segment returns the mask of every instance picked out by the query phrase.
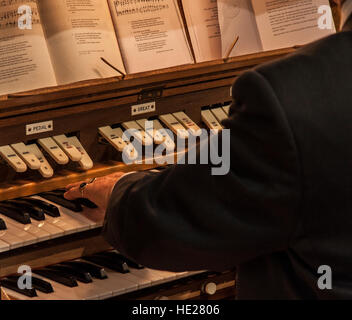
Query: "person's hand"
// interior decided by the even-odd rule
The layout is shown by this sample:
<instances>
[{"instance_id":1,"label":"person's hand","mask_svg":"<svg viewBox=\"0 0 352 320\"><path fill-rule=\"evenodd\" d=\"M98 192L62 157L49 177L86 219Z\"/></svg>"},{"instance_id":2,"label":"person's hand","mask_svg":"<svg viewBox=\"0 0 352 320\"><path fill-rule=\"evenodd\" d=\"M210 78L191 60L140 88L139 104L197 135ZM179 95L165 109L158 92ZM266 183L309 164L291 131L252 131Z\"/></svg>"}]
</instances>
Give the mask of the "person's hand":
<instances>
[{"instance_id":1,"label":"person's hand","mask_svg":"<svg viewBox=\"0 0 352 320\"><path fill-rule=\"evenodd\" d=\"M119 172L103 177L97 178L93 183L87 184L83 191L83 195L81 189L80 191L80 186L84 181L68 185L66 188L67 192L63 196L68 200L73 200L79 198L87 198L98 206L100 210L105 212L107 208L112 191L115 185L118 181L125 173Z\"/></svg>"}]
</instances>

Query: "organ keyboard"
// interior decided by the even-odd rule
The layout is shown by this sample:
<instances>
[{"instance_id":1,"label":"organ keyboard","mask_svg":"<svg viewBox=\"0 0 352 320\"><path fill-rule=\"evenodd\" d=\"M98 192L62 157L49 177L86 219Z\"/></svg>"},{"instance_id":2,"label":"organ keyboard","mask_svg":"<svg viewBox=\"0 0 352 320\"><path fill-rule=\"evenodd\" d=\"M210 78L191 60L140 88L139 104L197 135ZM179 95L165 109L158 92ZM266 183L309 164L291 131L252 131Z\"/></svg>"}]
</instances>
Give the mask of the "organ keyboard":
<instances>
[{"instance_id":1,"label":"organ keyboard","mask_svg":"<svg viewBox=\"0 0 352 320\"><path fill-rule=\"evenodd\" d=\"M0 255L0 283L7 294L14 299L156 299L160 298L183 299L201 299L232 298L235 294L235 270L217 274L209 271L175 273L144 268L113 251L100 235L103 215L96 214L95 206L84 199L69 201L63 199L63 189L67 184L120 171L152 170L161 166L152 152L157 148L163 148L162 156L178 157L186 153L188 140L193 136L199 135L201 128L218 132L223 129L221 121L228 116L231 99L230 87L238 75L255 65L289 53L294 49L286 49L253 55L180 67L117 78L90 81L71 85L0 97L0 158ZM34 274L33 290L25 291L17 288L18 268L24 265L30 266ZM175 139L175 132L180 139Z\"/></svg>"}]
</instances>

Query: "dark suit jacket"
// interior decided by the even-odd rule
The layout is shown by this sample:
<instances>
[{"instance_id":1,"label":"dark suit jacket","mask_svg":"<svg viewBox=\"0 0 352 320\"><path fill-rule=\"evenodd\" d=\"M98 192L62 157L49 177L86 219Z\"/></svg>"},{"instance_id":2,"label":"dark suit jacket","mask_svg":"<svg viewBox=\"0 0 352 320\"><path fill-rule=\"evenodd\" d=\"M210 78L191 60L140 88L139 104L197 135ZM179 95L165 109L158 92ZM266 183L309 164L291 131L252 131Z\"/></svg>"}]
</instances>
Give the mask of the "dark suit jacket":
<instances>
[{"instance_id":1,"label":"dark suit jacket","mask_svg":"<svg viewBox=\"0 0 352 320\"><path fill-rule=\"evenodd\" d=\"M343 32L309 45L284 59L258 67L242 75L233 86L234 103L231 107L231 116L224 124L231 129L231 172L225 176L212 176L208 165L175 165L159 173L136 173L122 179L114 189L107 212L104 233L109 242L125 255L149 267L174 271L197 270L225 270L236 266L238 271L238 299L283 299L352 298L352 41L352 32ZM332 268L333 290L319 290L317 283L319 276L318 267L326 264Z\"/></svg>"}]
</instances>

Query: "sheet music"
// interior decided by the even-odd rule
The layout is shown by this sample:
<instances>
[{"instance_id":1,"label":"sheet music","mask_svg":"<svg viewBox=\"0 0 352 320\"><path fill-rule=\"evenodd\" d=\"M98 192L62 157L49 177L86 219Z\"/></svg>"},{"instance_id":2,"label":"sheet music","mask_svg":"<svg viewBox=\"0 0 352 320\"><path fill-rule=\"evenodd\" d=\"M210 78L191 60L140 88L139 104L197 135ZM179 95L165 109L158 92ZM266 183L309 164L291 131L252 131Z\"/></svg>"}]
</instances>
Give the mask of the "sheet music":
<instances>
[{"instance_id":1,"label":"sheet music","mask_svg":"<svg viewBox=\"0 0 352 320\"><path fill-rule=\"evenodd\" d=\"M14 0L2 0L0 3L0 94L6 94L57 85L42 27L38 13L38 9L36 1ZM32 13L32 29L21 30L18 26L18 20L22 14L18 14L18 8L22 5L27 5L31 7Z\"/></svg>"},{"instance_id":2,"label":"sheet music","mask_svg":"<svg viewBox=\"0 0 352 320\"><path fill-rule=\"evenodd\" d=\"M262 51L262 47L258 32L256 21L250 0L218 0L219 23L220 25L222 45L222 57L224 57L238 35L239 39L236 45L230 53L230 57L254 53Z\"/></svg>"},{"instance_id":3,"label":"sheet music","mask_svg":"<svg viewBox=\"0 0 352 320\"><path fill-rule=\"evenodd\" d=\"M334 24L332 29L319 29L318 24L319 16L318 7L322 5L329 6L329 0L288 0L284 1L278 0L252 0L258 27L264 50L272 50L285 47L291 47L297 45L302 45L308 43L336 32Z\"/></svg>"},{"instance_id":4,"label":"sheet music","mask_svg":"<svg viewBox=\"0 0 352 320\"><path fill-rule=\"evenodd\" d=\"M122 1L108 0L118 39L126 67L127 73L135 73L181 65L193 63L193 59L190 50L185 34L180 14L176 0L134 0Z\"/></svg>"},{"instance_id":5,"label":"sheet music","mask_svg":"<svg viewBox=\"0 0 352 320\"><path fill-rule=\"evenodd\" d=\"M217 0L182 0L183 7L194 51L197 63L198 62L222 59L221 45L221 37L218 14Z\"/></svg>"},{"instance_id":6,"label":"sheet music","mask_svg":"<svg viewBox=\"0 0 352 320\"><path fill-rule=\"evenodd\" d=\"M99 59L102 57L115 67L125 73L124 66L115 33L107 2L100 0L39 0L40 15L42 20L47 41L58 84L70 83L85 80L100 78L107 78L121 75Z\"/></svg>"}]
</instances>

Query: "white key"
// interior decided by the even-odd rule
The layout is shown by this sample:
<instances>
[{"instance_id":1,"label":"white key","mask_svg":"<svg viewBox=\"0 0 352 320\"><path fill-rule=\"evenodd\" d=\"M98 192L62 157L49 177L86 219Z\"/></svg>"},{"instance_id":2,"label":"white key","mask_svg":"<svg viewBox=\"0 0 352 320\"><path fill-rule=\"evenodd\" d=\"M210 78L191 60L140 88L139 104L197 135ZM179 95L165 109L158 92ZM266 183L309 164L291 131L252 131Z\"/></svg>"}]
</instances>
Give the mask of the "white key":
<instances>
[{"instance_id":1,"label":"white key","mask_svg":"<svg viewBox=\"0 0 352 320\"><path fill-rule=\"evenodd\" d=\"M110 269L104 267L105 270L109 278L106 280L111 281L111 283L115 286L111 287L113 288L113 296L115 296L123 294L134 291L138 289L138 284L133 281L128 280L128 277L124 277L128 274L124 274L116 272Z\"/></svg>"},{"instance_id":2,"label":"white key","mask_svg":"<svg viewBox=\"0 0 352 320\"><path fill-rule=\"evenodd\" d=\"M24 242L12 232L15 232L7 228L7 230L0 231L0 240L1 240L9 244L11 250L14 249L19 248L24 246Z\"/></svg>"},{"instance_id":3,"label":"white key","mask_svg":"<svg viewBox=\"0 0 352 320\"><path fill-rule=\"evenodd\" d=\"M90 224L83 222L78 218L68 214L70 211L68 209L58 206L60 211L60 219L63 220L69 225L75 228L75 232L79 232L91 229Z\"/></svg>"},{"instance_id":4,"label":"white key","mask_svg":"<svg viewBox=\"0 0 352 320\"><path fill-rule=\"evenodd\" d=\"M146 119L140 119L142 120L137 120L137 122L141 127L149 136L153 138L154 142L159 145L160 144L161 144L164 142L165 138L161 133L154 128L153 121L149 121Z\"/></svg>"},{"instance_id":5,"label":"white key","mask_svg":"<svg viewBox=\"0 0 352 320\"><path fill-rule=\"evenodd\" d=\"M10 220L6 221L5 221L7 225L7 223L32 235L37 238L37 241L45 241L50 239L50 234L46 231L45 230L38 227L33 223L25 225L22 224L16 221L9 218L6 218ZM32 223L34 220L35 219L31 219Z\"/></svg>"},{"instance_id":6,"label":"white key","mask_svg":"<svg viewBox=\"0 0 352 320\"><path fill-rule=\"evenodd\" d=\"M136 276L142 279L145 279L151 282L151 286L157 285L163 283L164 279L164 277L163 277L149 269L146 268L142 269L136 269L130 268L130 272Z\"/></svg>"},{"instance_id":7,"label":"white key","mask_svg":"<svg viewBox=\"0 0 352 320\"><path fill-rule=\"evenodd\" d=\"M173 113L173 116L187 129L195 136L200 136L201 134L201 130L197 124L183 112L176 112L178 113Z\"/></svg>"},{"instance_id":8,"label":"white key","mask_svg":"<svg viewBox=\"0 0 352 320\"><path fill-rule=\"evenodd\" d=\"M154 128L164 137L163 146L166 148L167 152L171 152L175 150L176 146L174 142L171 138L167 132L158 120L153 120Z\"/></svg>"},{"instance_id":9,"label":"white key","mask_svg":"<svg viewBox=\"0 0 352 320\"><path fill-rule=\"evenodd\" d=\"M143 288L147 286L146 284L147 282L149 286L150 281L146 280L140 281L140 279L134 275L129 273L125 274L120 273L104 267L104 269L108 277L107 279L103 280L93 280L93 284L94 286L98 284L105 288L107 294L114 296L120 295L129 292L136 290L139 288ZM88 263L95 264L90 262Z\"/></svg>"},{"instance_id":10,"label":"white key","mask_svg":"<svg viewBox=\"0 0 352 320\"><path fill-rule=\"evenodd\" d=\"M149 146L153 144L153 142L152 138L148 135L146 133L139 125L137 122L133 121L128 121L130 122L126 122L122 123L122 125L125 129L130 131L131 136L135 137L139 143L144 145Z\"/></svg>"},{"instance_id":11,"label":"white key","mask_svg":"<svg viewBox=\"0 0 352 320\"><path fill-rule=\"evenodd\" d=\"M32 224L50 234L50 239L52 239L57 238L64 235L65 234L64 230L48 222L47 219L48 216L47 215L45 221L37 221L33 219L32 220Z\"/></svg>"},{"instance_id":12,"label":"white key","mask_svg":"<svg viewBox=\"0 0 352 320\"><path fill-rule=\"evenodd\" d=\"M84 231L92 228L94 224L95 223L91 221L86 218L80 213L73 212L69 210L68 209L46 199L38 197L40 199L46 202L56 206L59 210L60 214L60 218L70 225L74 226L76 227L76 231Z\"/></svg>"},{"instance_id":13,"label":"white key","mask_svg":"<svg viewBox=\"0 0 352 320\"><path fill-rule=\"evenodd\" d=\"M39 139L38 142L43 148L58 164L63 165L67 164L69 161L69 159L65 153L57 144L53 139L49 137L50 138Z\"/></svg>"},{"instance_id":14,"label":"white key","mask_svg":"<svg viewBox=\"0 0 352 320\"><path fill-rule=\"evenodd\" d=\"M5 252L10 250L10 245L6 242L5 242L0 239L0 252Z\"/></svg>"},{"instance_id":15,"label":"white key","mask_svg":"<svg viewBox=\"0 0 352 320\"><path fill-rule=\"evenodd\" d=\"M151 280L146 278L143 278L138 276L132 272L128 272L130 273L122 274L118 274L122 279L127 280L135 284L136 284L138 289L141 289L152 286L151 285ZM133 288L134 288L134 286L130 287ZM131 268L130 269L131 271Z\"/></svg>"},{"instance_id":16,"label":"white key","mask_svg":"<svg viewBox=\"0 0 352 320\"><path fill-rule=\"evenodd\" d=\"M11 299L13 299L21 301L29 301L34 299L35 298L28 297L12 290L11 289L3 288L3 289L10 298Z\"/></svg>"},{"instance_id":17,"label":"white key","mask_svg":"<svg viewBox=\"0 0 352 320\"><path fill-rule=\"evenodd\" d=\"M20 300L37 300L41 301L50 300L66 300L67 293L65 293L59 290L54 290L57 288L54 288L56 282L52 281L41 276L36 274L35 275L33 271L33 276L37 278L41 279L51 284L53 288L54 292L48 294L40 292L42 291L36 290L38 296L33 298L27 297L25 295L23 299L22 297ZM18 293L16 294L22 296L23 298L23 296ZM69 289L71 288L66 287ZM13 297L16 298L16 296Z\"/></svg>"},{"instance_id":18,"label":"white key","mask_svg":"<svg viewBox=\"0 0 352 320\"><path fill-rule=\"evenodd\" d=\"M210 110L218 121L221 123L224 120L228 118L228 117L224 111L220 106L219 108L215 108L211 109Z\"/></svg>"},{"instance_id":19,"label":"white key","mask_svg":"<svg viewBox=\"0 0 352 320\"><path fill-rule=\"evenodd\" d=\"M19 143L15 144L12 144L11 146L17 153L27 165L30 169L35 170L36 170L40 169L41 165L41 164L38 158L32 153L31 153L27 147L24 143Z\"/></svg>"},{"instance_id":20,"label":"white key","mask_svg":"<svg viewBox=\"0 0 352 320\"><path fill-rule=\"evenodd\" d=\"M26 165L23 161L11 147L7 145L8 146L1 146L0 149L0 156L17 172L21 173L26 171L27 170L27 166Z\"/></svg>"},{"instance_id":21,"label":"white key","mask_svg":"<svg viewBox=\"0 0 352 320\"><path fill-rule=\"evenodd\" d=\"M66 135L62 134L63 135L54 136L53 138L55 142L59 145L66 154L72 161L77 162L81 160L82 156L81 152L78 151L77 148L70 143L68 137L67 139Z\"/></svg>"},{"instance_id":22,"label":"white key","mask_svg":"<svg viewBox=\"0 0 352 320\"><path fill-rule=\"evenodd\" d=\"M33 272L34 276L44 280L48 282L52 285L54 292L56 295L61 297L66 300L77 300L94 299L98 298L96 294L92 294L87 290L85 290L85 287L83 283L78 282L78 286L72 288L68 287L56 282L41 276L35 273L34 269Z\"/></svg>"},{"instance_id":23,"label":"white key","mask_svg":"<svg viewBox=\"0 0 352 320\"><path fill-rule=\"evenodd\" d=\"M70 137L69 139L68 137L69 143L70 143L77 148L77 150L81 153L82 157L79 161L80 166L85 170L89 170L89 169L93 168L94 164L92 160L80 142L77 137Z\"/></svg>"},{"instance_id":24,"label":"white key","mask_svg":"<svg viewBox=\"0 0 352 320\"><path fill-rule=\"evenodd\" d=\"M37 157L41 164L40 168L39 169L40 174L45 178L49 178L53 176L54 172L51 166L39 148L36 144L30 144L32 145L27 145L28 150Z\"/></svg>"},{"instance_id":25,"label":"white key","mask_svg":"<svg viewBox=\"0 0 352 320\"><path fill-rule=\"evenodd\" d=\"M73 233L87 230L91 228L91 223L86 222L82 222L82 220L78 217L78 213L74 213L69 210L43 198L36 196L32 197L46 202L54 205L58 208L60 213L60 217L56 218L51 217L47 216L45 221L55 225L55 226L60 228L64 230L65 234L69 234Z\"/></svg>"},{"instance_id":26,"label":"white key","mask_svg":"<svg viewBox=\"0 0 352 320\"><path fill-rule=\"evenodd\" d=\"M51 283L56 294L61 296L65 296L67 300L92 300L105 299L114 296L120 295L125 293L129 290L130 291L135 290L139 287L131 282L127 280L123 279L123 274L121 278L117 273L106 269L108 275L108 279L102 280L92 278L94 282L86 284L79 282L77 287L69 288L63 285L51 280L41 277L43 279ZM35 275L35 270L33 272Z\"/></svg>"},{"instance_id":27,"label":"white key","mask_svg":"<svg viewBox=\"0 0 352 320\"><path fill-rule=\"evenodd\" d=\"M77 226L69 223L71 221L68 221L64 218L66 217L53 217L47 216L45 221L50 224L62 230L62 233L60 230L60 234L67 235L75 233L77 229Z\"/></svg>"},{"instance_id":28,"label":"white key","mask_svg":"<svg viewBox=\"0 0 352 320\"><path fill-rule=\"evenodd\" d=\"M166 282L171 281L176 279L176 273L167 271L163 271L159 270L150 269L150 271L159 275L162 277L164 282Z\"/></svg>"},{"instance_id":29,"label":"white key","mask_svg":"<svg viewBox=\"0 0 352 320\"><path fill-rule=\"evenodd\" d=\"M63 211L68 215L72 217L72 219L74 219L78 221L83 225L88 227L88 229L92 229L97 227L97 223L91 220L84 216L84 214L75 212L73 212L65 208L62 208L62 212Z\"/></svg>"},{"instance_id":30,"label":"white key","mask_svg":"<svg viewBox=\"0 0 352 320\"><path fill-rule=\"evenodd\" d=\"M210 130L219 131L220 131L224 128L222 126L211 112L210 110L202 110L201 113L202 120L207 126Z\"/></svg>"},{"instance_id":31,"label":"white key","mask_svg":"<svg viewBox=\"0 0 352 320\"><path fill-rule=\"evenodd\" d=\"M20 238L23 242L23 246L25 246L33 244L38 242L38 237L29 232L26 231L31 228L31 224L25 225L23 225L7 217L0 214L0 216L5 222L10 233L14 234L16 237Z\"/></svg>"},{"instance_id":32,"label":"white key","mask_svg":"<svg viewBox=\"0 0 352 320\"><path fill-rule=\"evenodd\" d=\"M227 116L229 116L230 110L230 105L227 105L222 107Z\"/></svg>"},{"instance_id":33,"label":"white key","mask_svg":"<svg viewBox=\"0 0 352 320\"><path fill-rule=\"evenodd\" d=\"M107 127L102 127L98 129L100 134L116 149L120 152L124 152L123 151L127 145L125 141L120 136L116 134L116 131L109 126L105 126Z\"/></svg>"},{"instance_id":34,"label":"white key","mask_svg":"<svg viewBox=\"0 0 352 320\"><path fill-rule=\"evenodd\" d=\"M188 132L182 124L171 114L165 114L167 115L163 115L159 116L159 119L171 130L180 138L183 139L187 139L189 136Z\"/></svg>"}]
</instances>

